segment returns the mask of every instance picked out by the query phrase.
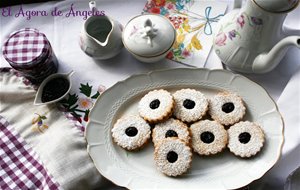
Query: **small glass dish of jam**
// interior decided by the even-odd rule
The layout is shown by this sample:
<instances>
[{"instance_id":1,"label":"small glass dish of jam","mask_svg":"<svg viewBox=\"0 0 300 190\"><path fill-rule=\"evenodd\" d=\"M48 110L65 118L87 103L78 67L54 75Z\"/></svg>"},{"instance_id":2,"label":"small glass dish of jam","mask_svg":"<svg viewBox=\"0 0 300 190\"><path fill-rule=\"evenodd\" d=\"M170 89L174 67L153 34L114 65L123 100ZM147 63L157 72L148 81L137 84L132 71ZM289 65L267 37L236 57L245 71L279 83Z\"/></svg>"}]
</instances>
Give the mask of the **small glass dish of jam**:
<instances>
[{"instance_id":1,"label":"small glass dish of jam","mask_svg":"<svg viewBox=\"0 0 300 190\"><path fill-rule=\"evenodd\" d=\"M72 71L68 73L61 73L53 74L48 77L43 81L39 87L34 101L34 105L42 105L55 103L63 99L69 92L72 86L71 77L73 75L74 71Z\"/></svg>"}]
</instances>

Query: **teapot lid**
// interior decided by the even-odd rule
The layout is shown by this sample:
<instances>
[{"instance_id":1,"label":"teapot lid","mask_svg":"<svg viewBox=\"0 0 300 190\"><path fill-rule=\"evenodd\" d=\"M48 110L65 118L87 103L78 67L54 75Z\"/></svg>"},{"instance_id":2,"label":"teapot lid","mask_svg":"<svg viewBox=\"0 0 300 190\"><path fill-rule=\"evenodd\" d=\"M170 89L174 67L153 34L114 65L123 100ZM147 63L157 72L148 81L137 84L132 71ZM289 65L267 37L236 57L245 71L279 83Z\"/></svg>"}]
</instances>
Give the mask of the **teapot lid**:
<instances>
[{"instance_id":1,"label":"teapot lid","mask_svg":"<svg viewBox=\"0 0 300 190\"><path fill-rule=\"evenodd\" d=\"M264 0L253 0L258 6L265 10L269 12L278 13L288 12L295 8L299 4L299 0Z\"/></svg>"},{"instance_id":2,"label":"teapot lid","mask_svg":"<svg viewBox=\"0 0 300 190\"><path fill-rule=\"evenodd\" d=\"M124 29L122 38L124 45L128 50L134 54L145 57L151 57L160 55L164 53L170 49L175 41L176 37L176 32L173 26L169 20L163 16L154 14L143 14L145 15L140 15L133 18L128 22Z\"/></svg>"}]
</instances>

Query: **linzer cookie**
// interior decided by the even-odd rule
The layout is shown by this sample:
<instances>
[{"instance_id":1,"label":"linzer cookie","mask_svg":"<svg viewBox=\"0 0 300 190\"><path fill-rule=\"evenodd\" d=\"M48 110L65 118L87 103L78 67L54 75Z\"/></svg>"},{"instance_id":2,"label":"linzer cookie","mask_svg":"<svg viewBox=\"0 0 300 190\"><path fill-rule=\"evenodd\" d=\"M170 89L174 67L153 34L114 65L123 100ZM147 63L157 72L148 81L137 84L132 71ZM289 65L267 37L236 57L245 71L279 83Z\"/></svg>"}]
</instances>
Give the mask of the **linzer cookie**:
<instances>
[{"instance_id":1,"label":"linzer cookie","mask_svg":"<svg viewBox=\"0 0 300 190\"><path fill-rule=\"evenodd\" d=\"M199 91L197 91L193 89L183 89L176 91L173 95L175 102L175 108L174 113L175 117L179 119L184 122L194 122L201 119L206 113L208 109L208 102L205 96Z\"/></svg>"},{"instance_id":2,"label":"linzer cookie","mask_svg":"<svg viewBox=\"0 0 300 190\"><path fill-rule=\"evenodd\" d=\"M264 135L263 131L258 124L256 124L252 122L247 121L243 121L238 123L237 123L229 128L228 130L229 140L228 146L229 150L237 156L244 157L250 157L255 155L260 151L263 146L264 142Z\"/></svg>"},{"instance_id":3,"label":"linzer cookie","mask_svg":"<svg viewBox=\"0 0 300 190\"><path fill-rule=\"evenodd\" d=\"M171 137L177 137L186 143L189 144L190 141L189 130L186 124L185 124L179 120L178 120L171 118L166 121L162 123L157 124L153 130L152 133L152 140L155 145L162 140Z\"/></svg>"},{"instance_id":4,"label":"linzer cookie","mask_svg":"<svg viewBox=\"0 0 300 190\"><path fill-rule=\"evenodd\" d=\"M171 137L173 138L168 138L163 140L159 142L157 146L155 146L154 159L158 170L166 175L171 176L177 176L181 175L187 171L190 168L192 160L192 153L190 147L185 143L179 139L175 137Z\"/></svg>"},{"instance_id":5,"label":"linzer cookie","mask_svg":"<svg viewBox=\"0 0 300 190\"><path fill-rule=\"evenodd\" d=\"M209 112L212 118L217 121L224 125L231 125L241 120L245 114L246 109L243 102L242 98L237 95L233 93L231 93L224 92L216 95L210 99L209 104Z\"/></svg>"},{"instance_id":6,"label":"linzer cookie","mask_svg":"<svg viewBox=\"0 0 300 190\"><path fill-rule=\"evenodd\" d=\"M172 95L167 91L162 89L160 90L154 90L147 93L140 101L138 107L138 111L141 117L142 117L147 121L151 123L155 123L163 121L167 119L171 116L173 109L174 105L174 101Z\"/></svg>"},{"instance_id":7,"label":"linzer cookie","mask_svg":"<svg viewBox=\"0 0 300 190\"><path fill-rule=\"evenodd\" d=\"M57 60L51 47L50 43L44 34L36 29L29 28L25 28L12 33L4 44L2 50L4 57L10 65L21 73L33 83L39 83L43 81L49 75L57 72L58 66Z\"/></svg>"},{"instance_id":8,"label":"linzer cookie","mask_svg":"<svg viewBox=\"0 0 300 190\"><path fill-rule=\"evenodd\" d=\"M112 135L113 139L118 145L127 150L131 151L136 150L140 148L147 143L150 138L151 130L149 124L140 117L139 116L135 116L131 115L133 116L125 116L118 120L114 125L111 131L112 131Z\"/></svg>"},{"instance_id":9,"label":"linzer cookie","mask_svg":"<svg viewBox=\"0 0 300 190\"><path fill-rule=\"evenodd\" d=\"M199 154L200 155L209 155L216 154L220 152L225 148L227 144L228 138L227 132L222 125L215 121L206 120L202 120L191 125L190 128L192 139L192 144L193 150Z\"/></svg>"}]
</instances>

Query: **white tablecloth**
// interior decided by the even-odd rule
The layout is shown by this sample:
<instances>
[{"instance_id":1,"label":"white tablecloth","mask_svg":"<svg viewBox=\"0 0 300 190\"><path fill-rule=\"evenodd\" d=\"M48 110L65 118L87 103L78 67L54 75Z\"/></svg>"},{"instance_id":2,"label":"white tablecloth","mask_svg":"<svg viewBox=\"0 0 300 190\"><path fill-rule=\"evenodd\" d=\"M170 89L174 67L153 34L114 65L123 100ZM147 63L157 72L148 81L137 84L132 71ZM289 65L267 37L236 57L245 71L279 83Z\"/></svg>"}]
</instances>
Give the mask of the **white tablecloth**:
<instances>
[{"instance_id":1,"label":"white tablecloth","mask_svg":"<svg viewBox=\"0 0 300 190\"><path fill-rule=\"evenodd\" d=\"M75 70L74 81L79 81L83 78L91 84L102 84L109 88L117 82L137 73L142 73L154 70L167 68L186 67L186 66L167 60L152 64L147 64L141 63L134 59L124 48L118 56L110 60L104 61L95 61L83 53L80 49L78 42L79 33L84 22L83 17L74 17L70 18L49 16L45 17L34 17L29 20L25 18L5 17L1 14L0 19L0 41L1 45L10 33L21 28L28 27L36 28L45 33L52 45L59 62L59 72L67 72L70 70ZM277 164L261 179L254 182L250 187L252 189L283 189L283 183L290 172L300 166L300 50L296 48L291 48L281 62L278 67L269 73L261 75L246 75L251 79L263 86L277 102L280 111L284 119L285 125L284 136L285 134L285 142L283 148L283 155ZM146 0L97 0L98 9L104 10L106 15L110 16L125 25L130 18L141 13ZM34 4L23 6L23 10L49 10L58 7L61 11L66 12L70 9L71 4L74 3L74 8L78 10L88 10L88 2L84 0L65 0L67 1L51 2L40 4ZM300 7L288 15L285 24L291 27L300 29ZM220 61L214 52L211 52L205 67L210 68L222 68ZM1 67L9 66L3 57L1 51ZM228 0L221 0L229 3L229 10L232 9L232 1ZM13 11L19 10L19 6L14 6ZM75 83L74 88L78 89L79 83Z\"/></svg>"}]
</instances>

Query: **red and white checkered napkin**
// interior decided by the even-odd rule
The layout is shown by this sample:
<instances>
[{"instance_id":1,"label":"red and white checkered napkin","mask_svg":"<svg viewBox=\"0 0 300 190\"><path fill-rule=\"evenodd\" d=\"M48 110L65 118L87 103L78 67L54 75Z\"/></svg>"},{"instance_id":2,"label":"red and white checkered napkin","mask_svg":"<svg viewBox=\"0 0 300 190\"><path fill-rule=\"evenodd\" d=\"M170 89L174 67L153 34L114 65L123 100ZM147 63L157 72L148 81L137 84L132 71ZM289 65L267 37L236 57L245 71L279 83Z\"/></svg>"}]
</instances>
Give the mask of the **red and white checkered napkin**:
<instances>
[{"instance_id":1,"label":"red and white checkered napkin","mask_svg":"<svg viewBox=\"0 0 300 190\"><path fill-rule=\"evenodd\" d=\"M14 71L0 68L0 148L0 190L13 189L34 189L64 189L68 190L103 189L107 182L99 173L95 167L86 150L86 142L83 135L83 126L76 120L67 113L63 113L57 109L56 105L34 106L33 103L36 93L33 86L21 77Z\"/></svg>"},{"instance_id":2,"label":"red and white checkered napkin","mask_svg":"<svg viewBox=\"0 0 300 190\"><path fill-rule=\"evenodd\" d=\"M8 122L7 120L0 115L0 189L6 190L7 189L48 189L52 190L60 189L58 183L54 181L53 177L49 175L47 171L43 165L39 160L38 156Z\"/></svg>"},{"instance_id":3,"label":"red and white checkered napkin","mask_svg":"<svg viewBox=\"0 0 300 190\"><path fill-rule=\"evenodd\" d=\"M12 33L4 44L2 49L4 58L14 67L19 67L17 66L26 67L31 67L46 57L51 47L45 35L37 30L30 28L26 28Z\"/></svg>"}]
</instances>

